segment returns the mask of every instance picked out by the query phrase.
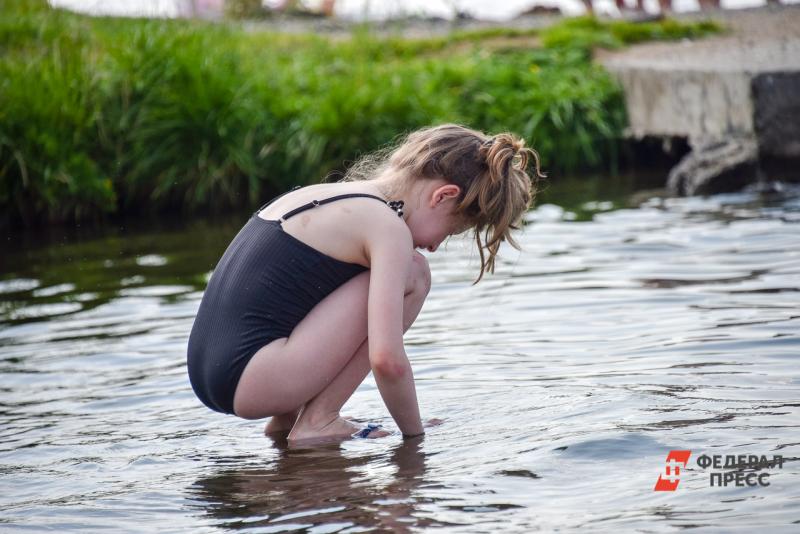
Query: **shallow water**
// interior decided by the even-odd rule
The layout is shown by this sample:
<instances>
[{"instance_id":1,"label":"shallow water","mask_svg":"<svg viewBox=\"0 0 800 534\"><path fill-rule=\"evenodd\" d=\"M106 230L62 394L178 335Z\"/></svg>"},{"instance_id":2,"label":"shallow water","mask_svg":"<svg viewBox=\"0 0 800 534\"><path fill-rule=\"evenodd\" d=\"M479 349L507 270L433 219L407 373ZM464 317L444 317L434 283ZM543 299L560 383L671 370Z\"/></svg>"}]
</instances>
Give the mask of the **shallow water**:
<instances>
[{"instance_id":1,"label":"shallow water","mask_svg":"<svg viewBox=\"0 0 800 534\"><path fill-rule=\"evenodd\" d=\"M477 257L457 238L430 257L434 285L423 312L406 337L423 415L446 419L423 439L404 442L397 436L292 451L261 436L263 425L213 413L196 401L186 378L184 356L187 336L209 272L244 218L143 231L113 228L91 234L55 237L46 243L12 238L0 264L0 516L3 529L24 529L205 532L223 530L341 532L421 530L436 527L459 532L521 532L584 528L651 531L761 529L792 532L800 521L800 335L800 198L796 192L772 198L743 194L700 199L650 200L637 209L617 209L618 202L591 201L564 208L548 203L531 212L519 240L525 252L506 249L495 275L472 287ZM699 456L736 455L783 455L783 468L768 469L770 486L710 486L710 471L697 465ZM370 377L344 408L343 414L394 428ZM652 491L671 448L693 451L676 492Z\"/></svg>"}]
</instances>

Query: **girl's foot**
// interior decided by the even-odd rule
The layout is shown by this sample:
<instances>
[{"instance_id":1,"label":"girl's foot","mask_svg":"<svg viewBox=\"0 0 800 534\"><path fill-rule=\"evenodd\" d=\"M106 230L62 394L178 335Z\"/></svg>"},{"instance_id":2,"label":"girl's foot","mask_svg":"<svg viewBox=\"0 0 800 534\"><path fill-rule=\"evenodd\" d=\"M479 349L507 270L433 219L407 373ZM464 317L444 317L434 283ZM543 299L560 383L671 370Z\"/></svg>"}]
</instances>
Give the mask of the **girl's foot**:
<instances>
[{"instance_id":1,"label":"girl's foot","mask_svg":"<svg viewBox=\"0 0 800 534\"><path fill-rule=\"evenodd\" d=\"M265 435L270 436L276 434L284 434L289 432L293 427L297 419L299 413L299 409L297 412L273 416L269 422L265 427Z\"/></svg>"},{"instance_id":2,"label":"girl's foot","mask_svg":"<svg viewBox=\"0 0 800 534\"><path fill-rule=\"evenodd\" d=\"M291 431L287 439L289 443L293 445L314 443L335 440L341 440L351 438L353 434L361 430L361 426L355 424L341 417L337 416L329 422L316 425L306 424L300 420ZM386 436L390 434L382 430L375 430L370 433L368 437L373 438Z\"/></svg>"},{"instance_id":3,"label":"girl's foot","mask_svg":"<svg viewBox=\"0 0 800 534\"><path fill-rule=\"evenodd\" d=\"M296 412L279 415L271 417L269 422L265 426L264 432L266 436L278 435L284 437L294 426L297 420L300 410L297 410ZM343 417L347 420L352 420L352 417Z\"/></svg>"}]
</instances>

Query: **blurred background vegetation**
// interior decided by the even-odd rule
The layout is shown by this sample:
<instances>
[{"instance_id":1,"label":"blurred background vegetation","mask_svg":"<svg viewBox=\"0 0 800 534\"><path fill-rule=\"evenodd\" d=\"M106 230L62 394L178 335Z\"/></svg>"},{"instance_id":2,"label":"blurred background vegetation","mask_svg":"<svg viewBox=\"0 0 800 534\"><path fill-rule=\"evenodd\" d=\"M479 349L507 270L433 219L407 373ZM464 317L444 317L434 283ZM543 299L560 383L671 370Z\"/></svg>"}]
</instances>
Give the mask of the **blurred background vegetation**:
<instances>
[{"instance_id":1,"label":"blurred background vegetation","mask_svg":"<svg viewBox=\"0 0 800 534\"><path fill-rule=\"evenodd\" d=\"M433 123L457 122L492 133L513 130L538 151L548 171L613 169L617 165L625 117L621 90L604 70L590 62L593 47L617 47L637 41L695 36L718 30L712 23L682 24L668 20L647 23L601 22L593 18L570 19L542 31L488 30L423 39L378 37L365 26L357 28L348 39L258 31L235 22L93 18L48 7L46 0L0 0L0 226L101 219L104 215L123 213L207 213L249 208L292 185L317 182L361 155L392 141L398 134ZM507 38L504 46L484 46L497 38ZM525 38L525 46L514 46L511 38Z\"/></svg>"}]
</instances>

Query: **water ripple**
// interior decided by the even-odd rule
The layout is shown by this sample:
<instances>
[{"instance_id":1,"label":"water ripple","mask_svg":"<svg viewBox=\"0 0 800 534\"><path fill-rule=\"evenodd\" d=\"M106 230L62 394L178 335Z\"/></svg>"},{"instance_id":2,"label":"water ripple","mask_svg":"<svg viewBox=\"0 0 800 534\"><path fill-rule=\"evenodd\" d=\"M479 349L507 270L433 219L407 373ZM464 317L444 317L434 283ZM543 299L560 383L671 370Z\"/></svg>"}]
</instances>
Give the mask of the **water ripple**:
<instances>
[{"instance_id":1,"label":"water ripple","mask_svg":"<svg viewBox=\"0 0 800 534\"><path fill-rule=\"evenodd\" d=\"M580 202L583 215L549 203L529 213L519 240L524 252L504 249L495 274L473 287L478 260L468 240L452 238L430 259L435 283L420 317L405 338L424 415L446 419L423 439L403 441L397 436L296 451L264 439L258 424L208 412L193 396L184 370L186 340L211 268L242 221L120 237L113 235L8 253L0 284L0 474L7 491L0 493L3 524L36 530L201 531L229 530L334 532L447 530L468 532L578 530L666 531L702 527L710 530L763 529L791 531L800 513L800 393L798 285L800 270L800 198L795 193L774 199L745 194L689 199L651 199L638 208L617 209L607 201ZM708 474L694 462L700 454L783 454L784 468L772 472L770 487L710 487ZM370 377L345 407L346 414L394 428ZM689 449L693 455L674 494L652 492L670 449Z\"/></svg>"}]
</instances>

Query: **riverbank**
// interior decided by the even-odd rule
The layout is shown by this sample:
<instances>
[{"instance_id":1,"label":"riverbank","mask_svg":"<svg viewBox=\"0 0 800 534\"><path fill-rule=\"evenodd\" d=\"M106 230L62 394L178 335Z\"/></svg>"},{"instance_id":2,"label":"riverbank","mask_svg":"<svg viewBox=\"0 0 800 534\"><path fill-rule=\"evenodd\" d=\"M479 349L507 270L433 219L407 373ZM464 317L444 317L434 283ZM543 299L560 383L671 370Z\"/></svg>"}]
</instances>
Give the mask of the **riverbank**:
<instances>
[{"instance_id":1,"label":"riverbank","mask_svg":"<svg viewBox=\"0 0 800 534\"><path fill-rule=\"evenodd\" d=\"M544 30L495 28L420 39L380 37L361 26L347 39L257 31L247 26L194 21L93 18L48 8L45 2L28 0L4 7L0 24L0 77L8 81L0 86L0 226L100 220L110 214L179 213L186 214L220 212L254 205L292 185L316 182L364 153L388 144L396 135L431 123L458 122L491 132L511 130L526 138L540 153L549 172L617 168L625 116L622 93L608 73L590 61L593 47L618 47L647 40L691 38L717 30L710 22L683 24L670 20L638 24L600 21L590 18L568 19Z\"/></svg>"}]
</instances>

